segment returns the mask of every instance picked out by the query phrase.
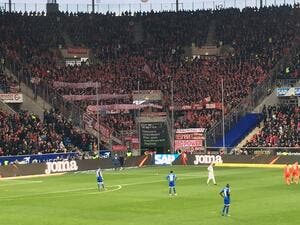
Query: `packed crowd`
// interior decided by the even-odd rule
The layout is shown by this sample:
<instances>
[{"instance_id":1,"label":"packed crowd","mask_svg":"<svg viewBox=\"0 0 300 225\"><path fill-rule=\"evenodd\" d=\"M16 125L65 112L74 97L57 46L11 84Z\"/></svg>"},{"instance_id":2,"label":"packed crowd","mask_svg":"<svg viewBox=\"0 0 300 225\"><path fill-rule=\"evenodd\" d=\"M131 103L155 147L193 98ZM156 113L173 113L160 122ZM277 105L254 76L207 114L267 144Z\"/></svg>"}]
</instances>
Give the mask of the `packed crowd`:
<instances>
[{"instance_id":1,"label":"packed crowd","mask_svg":"<svg viewBox=\"0 0 300 225\"><path fill-rule=\"evenodd\" d=\"M249 140L247 142L244 147L300 147L300 108L296 106L292 107L287 105L279 105L275 106L269 106L263 108L263 114L264 118L263 123L263 128L257 133Z\"/></svg>"},{"instance_id":2,"label":"packed crowd","mask_svg":"<svg viewBox=\"0 0 300 225\"><path fill-rule=\"evenodd\" d=\"M90 14L69 14L62 16L62 21L73 43L77 45L83 45L92 49L95 57L103 61L116 59L125 55L130 56L142 55L148 58L159 58L164 61L166 56L174 53L184 46L189 46L192 42L198 46L202 46L205 42L209 25L209 19L212 14L208 11L198 11L195 13L182 11L177 13L171 12L153 13L155 12L143 13L136 13L132 16L125 14L121 17L117 17L112 14L91 16Z\"/></svg>"},{"instance_id":3,"label":"packed crowd","mask_svg":"<svg viewBox=\"0 0 300 225\"><path fill-rule=\"evenodd\" d=\"M157 89L162 90L165 96L164 103L167 109L171 103L171 80L174 84L174 105L179 107L196 104L202 105L202 110L186 110L177 112L176 127L204 127L208 128L220 119L220 109L206 109L205 103L221 103L221 80L224 79L224 98L226 113L240 103L243 98L251 93L253 89L265 81L270 75L269 71L282 55L294 36L294 27L296 17L289 6L257 9L225 9L214 11L147 13L139 13L132 16L128 14L118 18L112 14L102 15L78 14L62 14L54 17L34 16L15 14L2 14L0 22L0 37L2 41L0 47L6 53L6 57L18 63L22 69L23 76L44 79L52 86L54 81L69 82L99 82L99 94L129 94L134 90ZM205 43L211 20L215 21L217 41L223 45L229 45L234 49L234 53L226 58L185 58L183 48L192 45L201 46ZM64 36L68 36L73 45L87 47L92 50L95 63L72 67L63 65L59 61L60 54L54 48L65 44ZM124 113L105 116L103 120L116 129L131 129L135 125L131 115ZM79 94L89 95L96 94L95 88L80 89L76 88L58 88L57 92L62 95ZM84 108L92 102L83 102L78 105Z\"/></svg>"},{"instance_id":4,"label":"packed crowd","mask_svg":"<svg viewBox=\"0 0 300 225\"><path fill-rule=\"evenodd\" d=\"M217 21L217 29L216 29L218 38L222 43L231 45L235 50L235 54L239 55L242 58L246 58L252 56L254 60L259 60L264 65L263 68L267 70L271 68L279 60L286 48L291 47L291 41L295 38L296 26L300 25L298 18L291 13L291 6L283 6L279 7L263 8L259 9L246 8L240 13L238 9L232 9L226 10L219 15L219 19Z\"/></svg>"},{"instance_id":5,"label":"packed crowd","mask_svg":"<svg viewBox=\"0 0 300 225\"><path fill-rule=\"evenodd\" d=\"M221 118L221 110L203 109L204 110L195 111L189 110L191 111L180 111L176 112L176 120L174 124L175 129L180 129L185 128L183 129L190 128L208 128L208 129Z\"/></svg>"},{"instance_id":6,"label":"packed crowd","mask_svg":"<svg viewBox=\"0 0 300 225\"><path fill-rule=\"evenodd\" d=\"M279 79L300 79L300 47L299 47L297 48L296 48L291 56L291 60L284 66L278 76Z\"/></svg>"},{"instance_id":7,"label":"packed crowd","mask_svg":"<svg viewBox=\"0 0 300 225\"><path fill-rule=\"evenodd\" d=\"M44 121L41 121L39 117L26 111L22 111L17 114L9 114L4 111L0 111L0 156L9 155L21 155L32 154L53 153L77 151L77 150L90 151L94 150L96 141L93 137L86 133L74 128L71 123L63 119L59 112L52 110L49 112L45 112L44 117Z\"/></svg>"},{"instance_id":8,"label":"packed crowd","mask_svg":"<svg viewBox=\"0 0 300 225\"><path fill-rule=\"evenodd\" d=\"M101 120L110 127L112 127L116 130L120 132L128 130L134 130L136 129L135 120L135 115L132 113L126 113L120 112L122 113L112 114L106 114L105 116L101 117Z\"/></svg>"}]
</instances>

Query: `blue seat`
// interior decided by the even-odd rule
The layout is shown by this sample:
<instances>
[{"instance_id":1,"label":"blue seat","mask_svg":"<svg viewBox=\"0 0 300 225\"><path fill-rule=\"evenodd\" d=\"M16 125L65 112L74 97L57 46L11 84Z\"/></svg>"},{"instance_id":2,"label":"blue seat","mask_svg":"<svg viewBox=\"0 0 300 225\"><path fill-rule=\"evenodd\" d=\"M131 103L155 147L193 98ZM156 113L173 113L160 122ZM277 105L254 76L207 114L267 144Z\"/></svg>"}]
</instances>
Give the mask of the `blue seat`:
<instances>
[{"instance_id":1,"label":"blue seat","mask_svg":"<svg viewBox=\"0 0 300 225\"><path fill-rule=\"evenodd\" d=\"M248 113L237 122L235 126L225 133L225 147L233 147L237 145L246 135L254 129L256 125L260 122L262 117L261 114L257 113ZM220 140L219 138L214 146L215 147L223 147L223 140L221 137Z\"/></svg>"}]
</instances>

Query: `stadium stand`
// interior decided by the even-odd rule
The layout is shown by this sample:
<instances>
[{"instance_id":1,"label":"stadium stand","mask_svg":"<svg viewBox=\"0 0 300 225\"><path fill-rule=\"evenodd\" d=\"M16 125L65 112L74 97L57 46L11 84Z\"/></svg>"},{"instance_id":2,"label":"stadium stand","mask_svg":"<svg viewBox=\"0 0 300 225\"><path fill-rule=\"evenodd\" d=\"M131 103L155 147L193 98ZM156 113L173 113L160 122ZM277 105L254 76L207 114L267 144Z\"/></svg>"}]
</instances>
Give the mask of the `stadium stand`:
<instances>
[{"instance_id":1,"label":"stadium stand","mask_svg":"<svg viewBox=\"0 0 300 225\"><path fill-rule=\"evenodd\" d=\"M169 109L172 103L171 96L171 81L174 85L175 128L200 127L211 128L221 117L221 80L224 79L225 110L227 114L233 109L258 86L267 80L271 76L270 71L283 55L288 52L295 34L293 24L296 20L296 16L292 12L292 7L288 6L277 7L273 6L259 9L249 8L243 10L235 9L223 9L214 11L178 12L125 14L119 17L109 14L90 14L80 13L76 14L68 13L51 16L34 13L0 13L0 37L2 41L0 47L5 56L6 63L13 62L21 74L22 79L29 81L36 80L52 88L51 99L57 94L61 96L68 95L95 95L98 91L94 88L60 87L55 85L56 82L80 83L89 82L99 82L99 94L108 94L112 95L123 94L129 95L135 90L160 90L164 93L163 110ZM220 46L230 46L234 51L220 57L185 57L184 47L193 45L204 46L211 20L216 22L216 40ZM128 130L135 129L135 113L131 110L130 112L108 113L101 114L101 121L115 130ZM69 47L70 43L75 48L82 47L91 49L91 59L80 65L71 66L65 65L59 47ZM100 100L100 104L132 104L131 98L112 100ZM96 105L96 100L82 100L76 103L84 112L89 105ZM141 40L137 42L135 35L137 24L142 34ZM6 78L2 78L7 82L12 82Z\"/></svg>"},{"instance_id":2,"label":"stadium stand","mask_svg":"<svg viewBox=\"0 0 300 225\"><path fill-rule=\"evenodd\" d=\"M35 115L25 111L22 111L17 114L9 114L4 111L0 111L0 156L9 155L24 155L31 154L54 153L76 151L80 150L87 151L92 151L95 146L95 140L92 136L73 127L71 123L63 119L59 112L53 110L50 112L45 112L44 121L42 121Z\"/></svg>"},{"instance_id":3,"label":"stadium stand","mask_svg":"<svg viewBox=\"0 0 300 225\"><path fill-rule=\"evenodd\" d=\"M294 54L292 54L291 59L278 75L278 78L281 79L299 79L300 77L300 49L299 47L295 49L294 50Z\"/></svg>"},{"instance_id":4,"label":"stadium stand","mask_svg":"<svg viewBox=\"0 0 300 225\"><path fill-rule=\"evenodd\" d=\"M299 116L300 108L296 106L278 105L276 106L272 106L264 107L263 112L263 126L262 130L257 133L249 140L247 142L244 147L300 147L300 118Z\"/></svg>"},{"instance_id":5,"label":"stadium stand","mask_svg":"<svg viewBox=\"0 0 300 225\"><path fill-rule=\"evenodd\" d=\"M20 89L19 82L17 80L10 76L7 76L4 72L4 70L0 68L0 89L5 93L16 93L20 91Z\"/></svg>"}]
</instances>

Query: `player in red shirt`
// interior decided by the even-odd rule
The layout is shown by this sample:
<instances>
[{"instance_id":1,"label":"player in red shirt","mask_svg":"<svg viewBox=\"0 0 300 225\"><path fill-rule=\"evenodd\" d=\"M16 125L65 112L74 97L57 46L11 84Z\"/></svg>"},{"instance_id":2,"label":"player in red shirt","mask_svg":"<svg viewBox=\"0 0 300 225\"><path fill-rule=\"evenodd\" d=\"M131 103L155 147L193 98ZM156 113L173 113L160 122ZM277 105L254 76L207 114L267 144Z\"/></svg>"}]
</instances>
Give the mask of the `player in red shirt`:
<instances>
[{"instance_id":1,"label":"player in red shirt","mask_svg":"<svg viewBox=\"0 0 300 225\"><path fill-rule=\"evenodd\" d=\"M188 161L187 157L187 154L184 150L181 154L181 161L182 165L187 165L187 159Z\"/></svg>"},{"instance_id":2,"label":"player in red shirt","mask_svg":"<svg viewBox=\"0 0 300 225\"><path fill-rule=\"evenodd\" d=\"M295 163L294 163L292 167L293 169L292 175L293 183L294 181L297 185L299 181L299 171L298 162L297 162Z\"/></svg>"},{"instance_id":3,"label":"player in red shirt","mask_svg":"<svg viewBox=\"0 0 300 225\"><path fill-rule=\"evenodd\" d=\"M284 178L287 185L290 185L291 181L291 177L290 168L288 164L286 164L286 166L284 168Z\"/></svg>"}]
</instances>

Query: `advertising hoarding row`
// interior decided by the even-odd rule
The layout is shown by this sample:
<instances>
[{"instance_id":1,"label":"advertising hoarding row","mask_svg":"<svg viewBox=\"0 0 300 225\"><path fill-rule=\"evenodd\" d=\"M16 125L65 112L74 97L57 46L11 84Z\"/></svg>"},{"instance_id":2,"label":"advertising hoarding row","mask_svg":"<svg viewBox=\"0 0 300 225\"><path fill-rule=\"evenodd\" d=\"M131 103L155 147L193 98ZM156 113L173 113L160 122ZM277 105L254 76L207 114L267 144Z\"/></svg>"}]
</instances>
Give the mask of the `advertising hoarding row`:
<instances>
[{"instance_id":1,"label":"advertising hoarding row","mask_svg":"<svg viewBox=\"0 0 300 225\"><path fill-rule=\"evenodd\" d=\"M107 169L114 168L113 162L111 158L104 159L96 159L74 160L50 161L42 163L22 164L15 164L0 166L0 177L14 177L32 175L42 175L47 174L47 175L55 173L75 172L80 171L95 170L100 167L103 169ZM124 167L137 167L147 156L141 156L133 157L133 156L126 159ZM144 163L145 165L150 163L150 159Z\"/></svg>"},{"instance_id":2,"label":"advertising hoarding row","mask_svg":"<svg viewBox=\"0 0 300 225\"><path fill-rule=\"evenodd\" d=\"M153 157L155 157L155 165L172 165L175 161L182 162L179 164L185 165L189 165L187 164L194 165L202 165L213 163L223 163L223 161L222 156L218 155L208 155L194 154L190 154L188 155L184 153L180 154L157 154ZM189 160L189 164L188 162Z\"/></svg>"}]
</instances>

